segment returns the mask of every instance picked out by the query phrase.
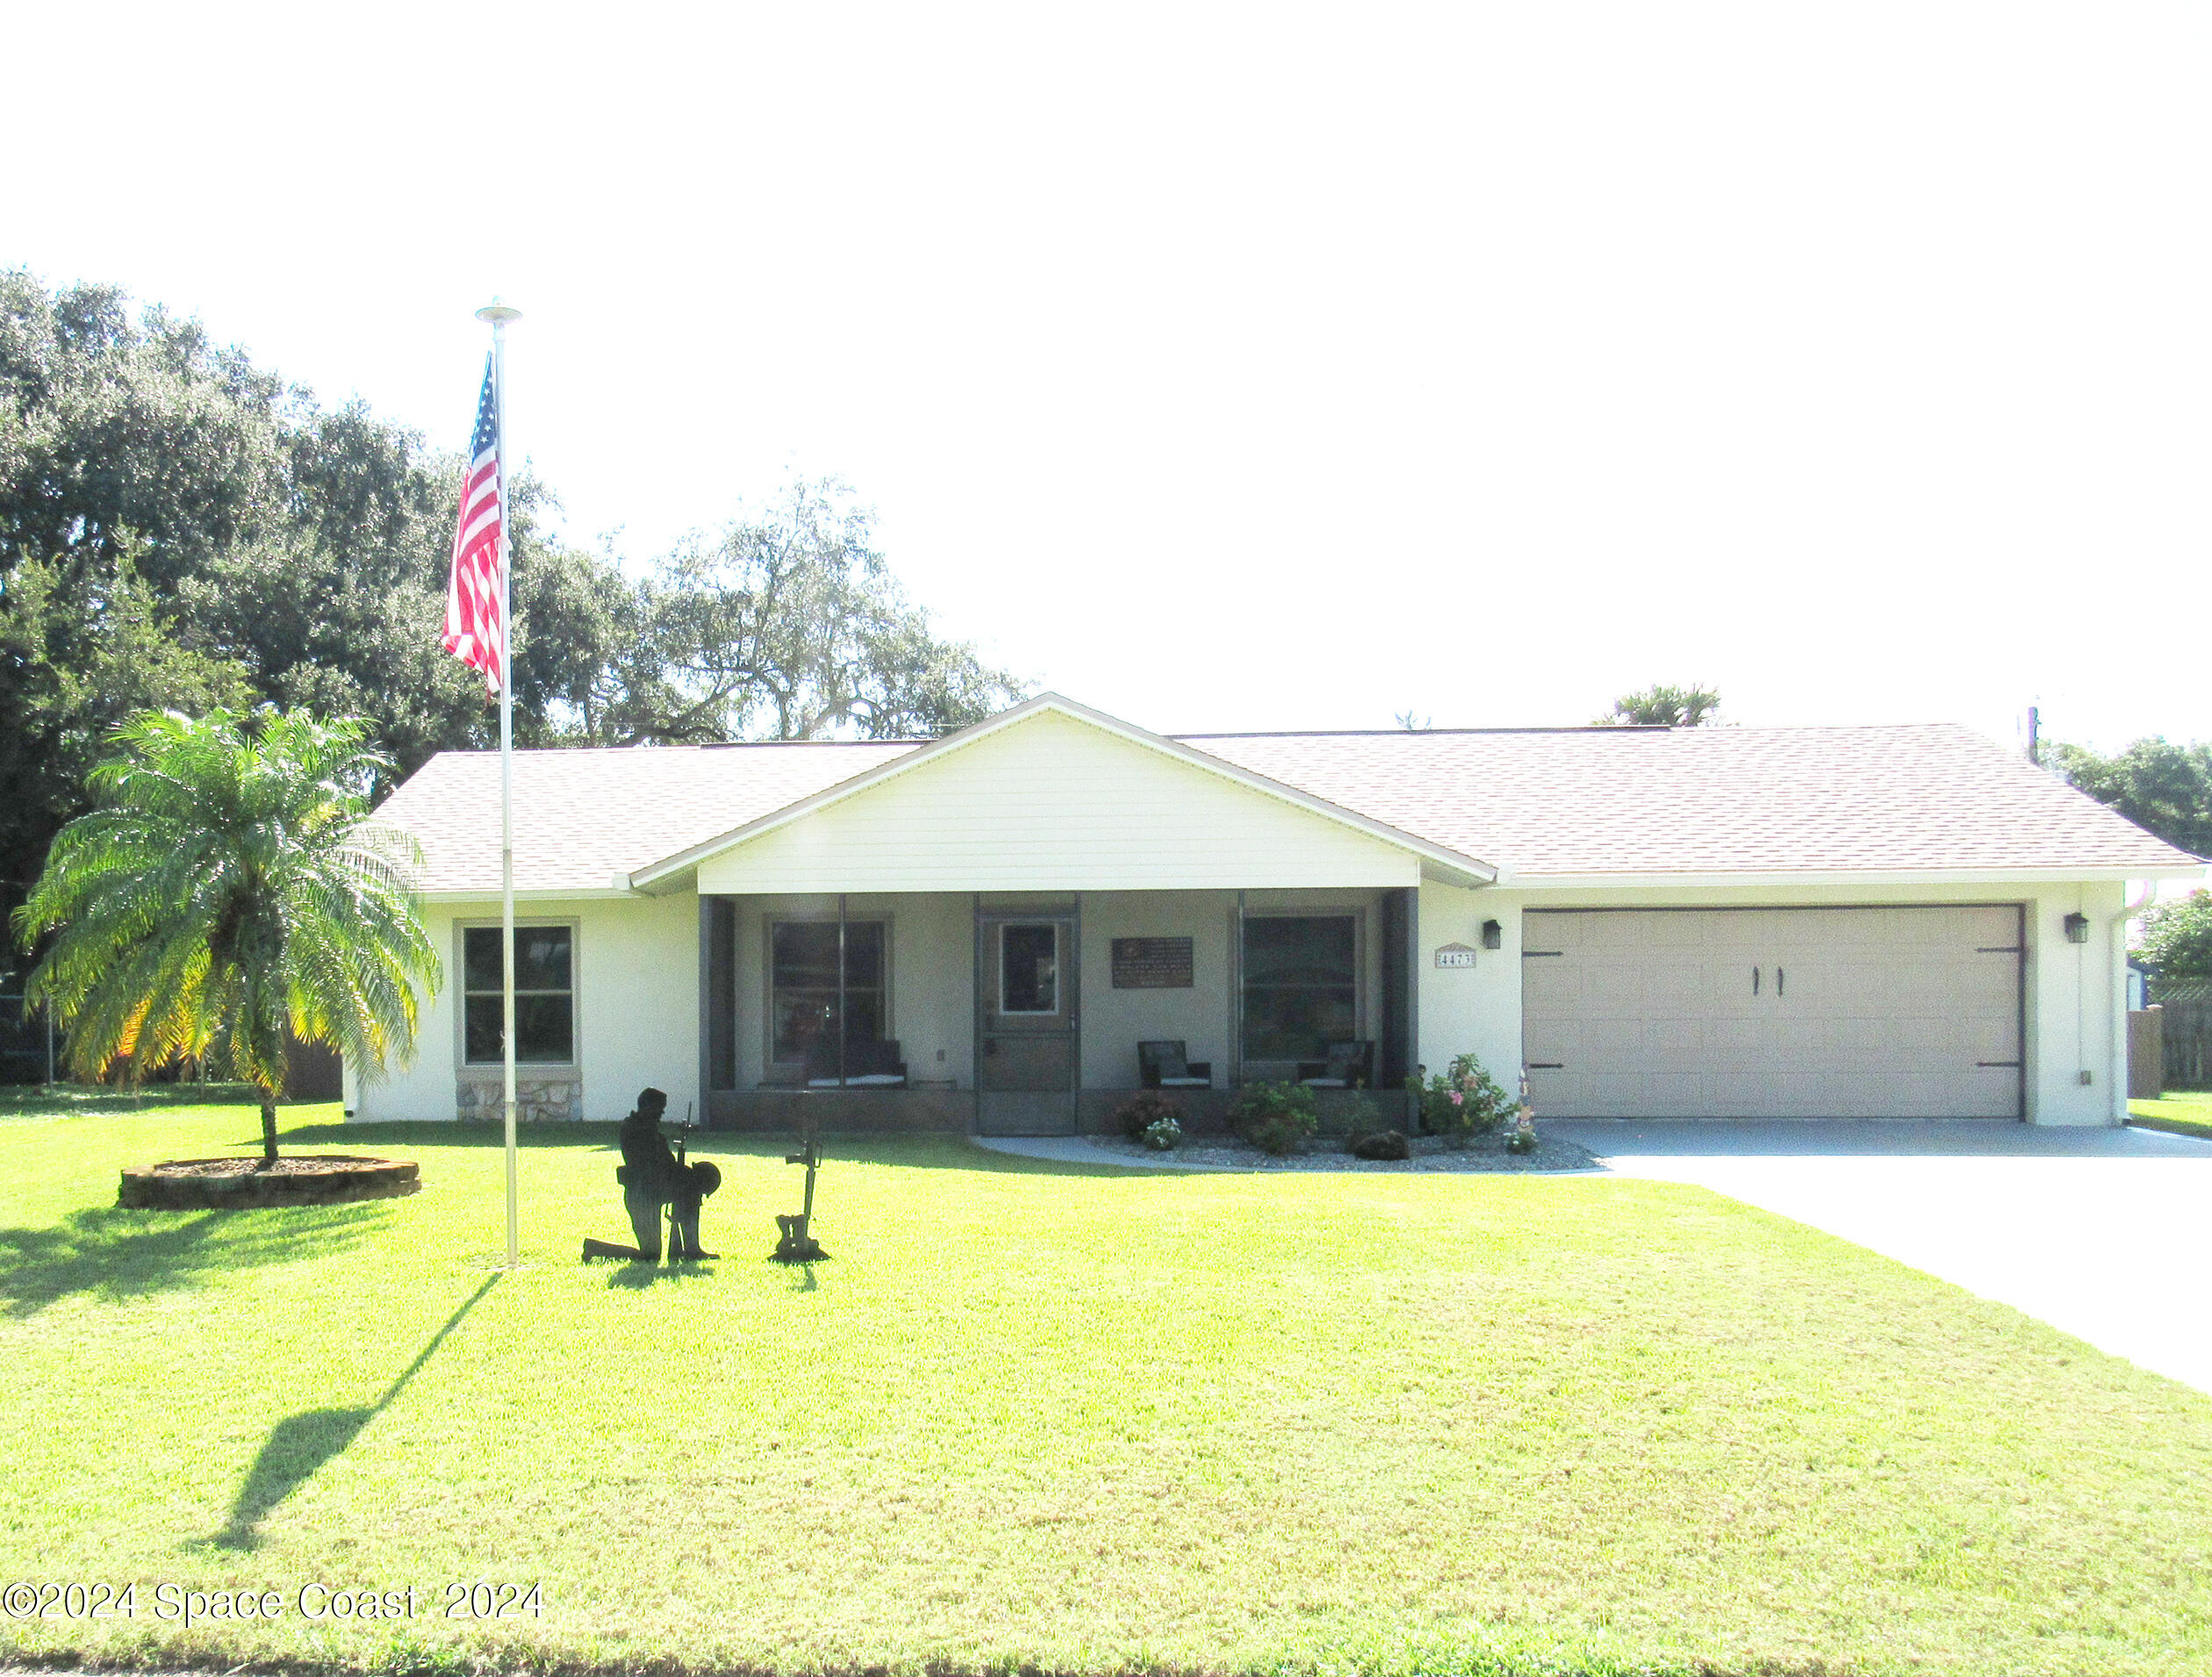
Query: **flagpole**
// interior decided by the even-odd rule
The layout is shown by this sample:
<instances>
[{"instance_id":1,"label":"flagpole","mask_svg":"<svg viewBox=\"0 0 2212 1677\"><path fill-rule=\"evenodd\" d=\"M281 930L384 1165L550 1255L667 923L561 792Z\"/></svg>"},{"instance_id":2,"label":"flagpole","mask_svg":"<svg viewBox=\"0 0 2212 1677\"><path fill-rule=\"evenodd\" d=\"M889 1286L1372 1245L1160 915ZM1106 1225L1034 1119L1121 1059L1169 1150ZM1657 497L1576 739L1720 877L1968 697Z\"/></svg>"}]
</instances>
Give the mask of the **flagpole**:
<instances>
[{"instance_id":1,"label":"flagpole","mask_svg":"<svg viewBox=\"0 0 2212 1677\"><path fill-rule=\"evenodd\" d=\"M509 522L508 441L505 417L504 327L521 312L495 300L475 312L492 326L493 337L493 392L498 434L497 467L500 528L499 719L501 823L503 1109L506 1185L506 1264L510 1270L518 1266L519 1208L514 935L515 931L512 804L512 650L511 579L513 555Z\"/></svg>"}]
</instances>

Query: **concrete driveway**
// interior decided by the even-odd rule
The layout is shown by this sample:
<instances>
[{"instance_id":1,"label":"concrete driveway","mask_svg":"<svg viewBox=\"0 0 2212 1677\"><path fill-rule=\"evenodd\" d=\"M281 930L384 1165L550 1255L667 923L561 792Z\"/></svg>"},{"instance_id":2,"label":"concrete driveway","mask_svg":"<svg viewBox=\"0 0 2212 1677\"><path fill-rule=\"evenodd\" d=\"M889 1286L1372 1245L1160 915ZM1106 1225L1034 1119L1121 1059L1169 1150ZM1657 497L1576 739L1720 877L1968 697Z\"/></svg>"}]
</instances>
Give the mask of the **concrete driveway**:
<instances>
[{"instance_id":1,"label":"concrete driveway","mask_svg":"<svg viewBox=\"0 0 2212 1677\"><path fill-rule=\"evenodd\" d=\"M1555 1121L1546 1127L1587 1147L1617 1173L1697 1184L1839 1236L2033 1315L2136 1364L2212 1393L2212 1143L2142 1129L2073 1129L1976 1122L1681 1123Z\"/></svg>"}]
</instances>

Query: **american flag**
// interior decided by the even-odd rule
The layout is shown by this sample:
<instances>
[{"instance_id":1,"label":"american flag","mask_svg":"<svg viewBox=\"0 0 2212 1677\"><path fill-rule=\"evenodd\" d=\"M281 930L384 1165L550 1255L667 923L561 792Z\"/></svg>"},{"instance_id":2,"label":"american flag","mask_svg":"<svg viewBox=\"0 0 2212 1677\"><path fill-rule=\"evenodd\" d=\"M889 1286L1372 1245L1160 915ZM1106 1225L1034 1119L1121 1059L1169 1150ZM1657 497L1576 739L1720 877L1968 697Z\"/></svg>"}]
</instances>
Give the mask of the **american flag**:
<instances>
[{"instance_id":1,"label":"american flag","mask_svg":"<svg viewBox=\"0 0 2212 1677\"><path fill-rule=\"evenodd\" d=\"M497 693L503 679L505 627L502 617L502 571L505 562L501 541L501 448L492 363L488 359L474 434L461 492L446 611L443 649L485 674L488 692Z\"/></svg>"}]
</instances>

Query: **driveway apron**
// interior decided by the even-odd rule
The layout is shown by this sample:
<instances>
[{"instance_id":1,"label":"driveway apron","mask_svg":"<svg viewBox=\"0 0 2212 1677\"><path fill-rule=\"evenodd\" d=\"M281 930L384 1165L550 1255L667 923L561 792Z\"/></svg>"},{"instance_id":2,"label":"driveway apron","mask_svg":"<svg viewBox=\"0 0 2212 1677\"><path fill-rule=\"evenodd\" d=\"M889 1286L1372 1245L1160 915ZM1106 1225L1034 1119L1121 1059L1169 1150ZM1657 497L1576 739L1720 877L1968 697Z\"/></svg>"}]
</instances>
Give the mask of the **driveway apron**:
<instances>
[{"instance_id":1,"label":"driveway apron","mask_svg":"<svg viewBox=\"0 0 2212 1677\"><path fill-rule=\"evenodd\" d=\"M2139 1365L2212 1393L2212 1304L2206 1284L2208 1216L2212 1216L2212 1143L2136 1128L2073 1129L1982 1122L1694 1123L1558 1122L1547 1128L1584 1145L1620 1175L1693 1183L1831 1233L2022 1311Z\"/></svg>"}]
</instances>

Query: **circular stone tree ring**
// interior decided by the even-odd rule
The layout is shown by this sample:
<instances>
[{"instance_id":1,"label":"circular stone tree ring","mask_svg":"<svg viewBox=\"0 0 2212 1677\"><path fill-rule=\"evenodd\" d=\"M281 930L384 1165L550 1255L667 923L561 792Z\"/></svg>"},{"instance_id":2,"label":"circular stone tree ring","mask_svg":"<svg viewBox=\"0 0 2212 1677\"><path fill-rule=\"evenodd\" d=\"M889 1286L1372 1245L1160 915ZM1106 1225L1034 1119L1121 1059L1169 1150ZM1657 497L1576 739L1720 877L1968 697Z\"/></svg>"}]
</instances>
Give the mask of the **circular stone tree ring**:
<instances>
[{"instance_id":1,"label":"circular stone tree ring","mask_svg":"<svg viewBox=\"0 0 2212 1677\"><path fill-rule=\"evenodd\" d=\"M119 1208L195 1209L326 1205L403 1196L420 1191L419 1165L415 1161L345 1155L284 1156L267 1169L257 1157L171 1160L122 1171L118 1202Z\"/></svg>"}]
</instances>

